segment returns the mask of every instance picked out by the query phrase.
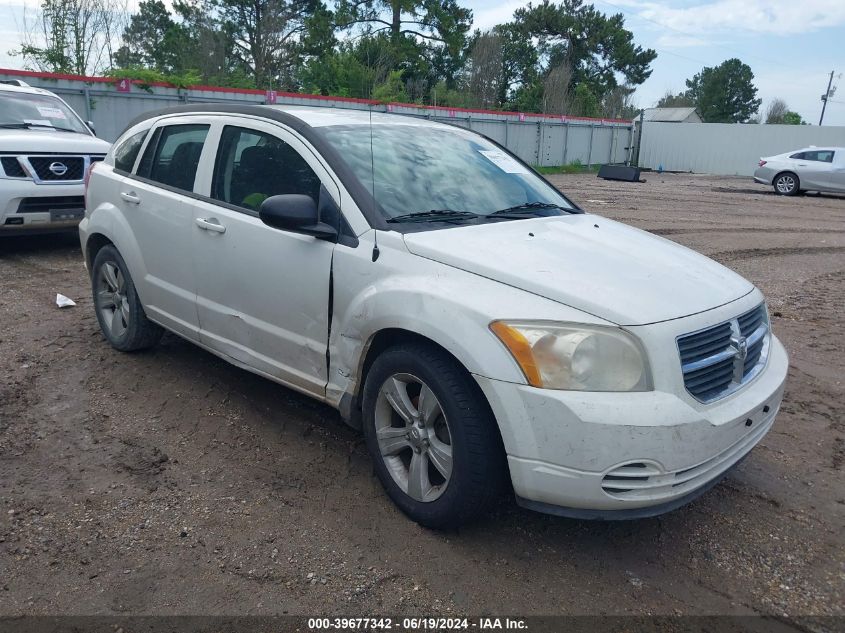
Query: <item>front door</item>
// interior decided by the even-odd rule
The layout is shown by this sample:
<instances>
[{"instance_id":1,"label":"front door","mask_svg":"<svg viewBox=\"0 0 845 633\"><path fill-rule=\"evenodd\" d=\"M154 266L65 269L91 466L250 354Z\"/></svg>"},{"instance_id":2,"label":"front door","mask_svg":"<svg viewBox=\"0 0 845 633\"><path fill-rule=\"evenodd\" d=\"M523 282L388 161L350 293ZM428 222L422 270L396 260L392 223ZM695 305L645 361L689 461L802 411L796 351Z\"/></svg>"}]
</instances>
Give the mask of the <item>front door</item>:
<instances>
[{"instance_id":1,"label":"front door","mask_svg":"<svg viewBox=\"0 0 845 633\"><path fill-rule=\"evenodd\" d=\"M201 342L231 358L307 393L324 396L327 377L327 359L330 277L334 243L273 228L260 221L257 211L262 201L272 195L295 193L319 198L321 182L338 204L341 198L337 186L309 148L293 134L274 124L232 120L232 124L219 123L213 134L218 141L215 164L209 182L203 184L204 199L194 202L193 254L197 278L197 301Z\"/></svg>"}]
</instances>

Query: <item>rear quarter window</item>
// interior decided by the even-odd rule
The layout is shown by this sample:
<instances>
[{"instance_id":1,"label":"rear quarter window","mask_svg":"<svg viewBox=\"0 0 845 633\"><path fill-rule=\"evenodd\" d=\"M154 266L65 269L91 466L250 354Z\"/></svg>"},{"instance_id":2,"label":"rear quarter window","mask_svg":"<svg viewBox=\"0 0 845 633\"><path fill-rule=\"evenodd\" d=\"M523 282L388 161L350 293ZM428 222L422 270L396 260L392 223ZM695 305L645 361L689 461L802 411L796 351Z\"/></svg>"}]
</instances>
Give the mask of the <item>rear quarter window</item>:
<instances>
[{"instance_id":1,"label":"rear quarter window","mask_svg":"<svg viewBox=\"0 0 845 633\"><path fill-rule=\"evenodd\" d=\"M149 130L144 130L129 137L125 140L115 149L114 156L114 168L119 171L127 173L131 172L147 134Z\"/></svg>"}]
</instances>

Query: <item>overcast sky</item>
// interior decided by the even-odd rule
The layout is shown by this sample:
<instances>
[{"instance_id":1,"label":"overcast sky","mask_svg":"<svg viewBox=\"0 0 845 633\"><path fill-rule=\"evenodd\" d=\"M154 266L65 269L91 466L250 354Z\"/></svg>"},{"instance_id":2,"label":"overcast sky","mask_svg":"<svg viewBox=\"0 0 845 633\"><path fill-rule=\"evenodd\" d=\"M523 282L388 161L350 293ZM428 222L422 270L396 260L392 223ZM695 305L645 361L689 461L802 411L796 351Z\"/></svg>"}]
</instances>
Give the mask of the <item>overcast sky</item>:
<instances>
[{"instance_id":1,"label":"overcast sky","mask_svg":"<svg viewBox=\"0 0 845 633\"><path fill-rule=\"evenodd\" d=\"M731 57L737 57L752 67L764 110L770 100L779 96L811 123L817 124L821 108L820 96L825 90L830 71L835 70L834 84L840 84L841 89L828 105L824 124L845 126L845 0L609 0L591 0L600 11L610 14L621 12L637 43L657 50L652 76L636 91L635 100L640 107L650 107L668 90L675 92L684 89L684 81L705 66L714 66ZM9 56L8 51L19 45L18 31L23 21L24 4L20 0L0 0L0 67L21 68L21 59ZM529 3L517 0L459 0L459 4L473 8L476 28L486 29L510 19L515 9Z\"/></svg>"}]
</instances>

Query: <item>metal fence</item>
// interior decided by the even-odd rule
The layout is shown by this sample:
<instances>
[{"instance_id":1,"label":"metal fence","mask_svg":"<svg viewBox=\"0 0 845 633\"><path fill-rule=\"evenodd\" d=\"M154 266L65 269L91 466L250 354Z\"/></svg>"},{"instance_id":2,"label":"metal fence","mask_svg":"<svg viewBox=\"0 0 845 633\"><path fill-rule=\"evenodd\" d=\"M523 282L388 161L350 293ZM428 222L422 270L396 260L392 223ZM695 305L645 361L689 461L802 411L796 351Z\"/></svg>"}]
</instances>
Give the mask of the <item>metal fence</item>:
<instances>
[{"instance_id":1,"label":"metal fence","mask_svg":"<svg viewBox=\"0 0 845 633\"><path fill-rule=\"evenodd\" d=\"M514 113L396 104L382 104L365 100L282 93L273 94L252 90L197 87L182 89L159 85L145 87L127 82L122 85L112 79L73 76L0 69L0 80L20 79L31 85L52 91L67 101L83 119L92 121L99 137L112 141L120 134L130 120L147 111L185 103L235 103L303 105L386 111L461 125L490 137L505 146L525 161L534 165L555 166L579 162L585 165L624 162L628 160L633 139L633 124L629 121Z\"/></svg>"},{"instance_id":2,"label":"metal fence","mask_svg":"<svg viewBox=\"0 0 845 633\"><path fill-rule=\"evenodd\" d=\"M813 145L820 146L845 146L845 127L821 126L694 123L670 123L646 121L643 126L639 159L639 166L655 169L662 165L664 170L726 175L752 176L761 157L779 154Z\"/></svg>"}]
</instances>

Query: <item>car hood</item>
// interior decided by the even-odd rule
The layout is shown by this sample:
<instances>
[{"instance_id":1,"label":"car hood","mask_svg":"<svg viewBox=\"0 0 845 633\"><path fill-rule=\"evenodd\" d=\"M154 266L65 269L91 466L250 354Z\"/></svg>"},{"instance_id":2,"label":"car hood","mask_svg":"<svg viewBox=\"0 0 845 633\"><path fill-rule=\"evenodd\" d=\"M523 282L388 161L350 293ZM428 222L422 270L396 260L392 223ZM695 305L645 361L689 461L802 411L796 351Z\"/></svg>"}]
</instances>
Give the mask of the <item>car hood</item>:
<instances>
[{"instance_id":1,"label":"car hood","mask_svg":"<svg viewBox=\"0 0 845 633\"><path fill-rule=\"evenodd\" d=\"M708 310L735 300L752 291L754 286L739 275L697 252L646 232L592 214L578 214L548 218L508 221L405 234L406 247L414 254L528 291L621 325L640 325L673 319Z\"/></svg>"},{"instance_id":2,"label":"car hood","mask_svg":"<svg viewBox=\"0 0 845 633\"><path fill-rule=\"evenodd\" d=\"M43 152L78 154L107 154L111 144L103 140L87 134L56 131L52 131L44 129L0 129L0 152L28 153Z\"/></svg>"}]
</instances>

